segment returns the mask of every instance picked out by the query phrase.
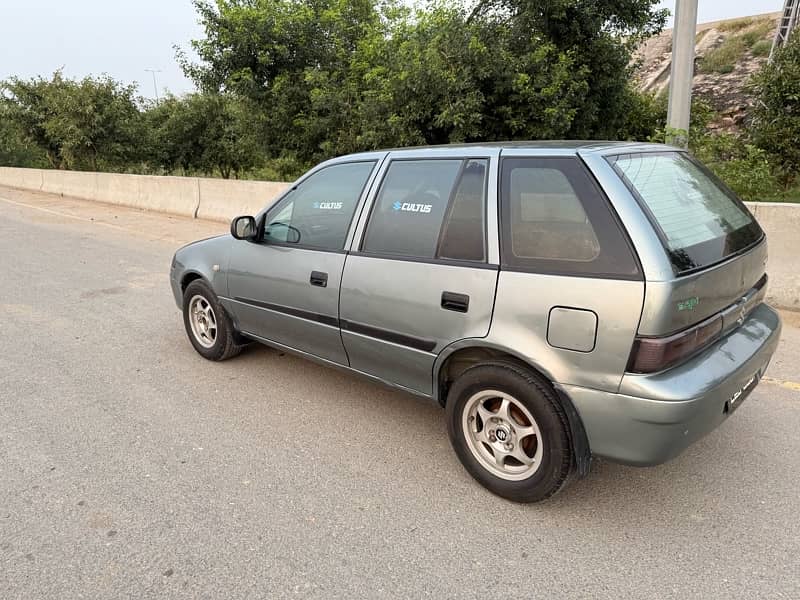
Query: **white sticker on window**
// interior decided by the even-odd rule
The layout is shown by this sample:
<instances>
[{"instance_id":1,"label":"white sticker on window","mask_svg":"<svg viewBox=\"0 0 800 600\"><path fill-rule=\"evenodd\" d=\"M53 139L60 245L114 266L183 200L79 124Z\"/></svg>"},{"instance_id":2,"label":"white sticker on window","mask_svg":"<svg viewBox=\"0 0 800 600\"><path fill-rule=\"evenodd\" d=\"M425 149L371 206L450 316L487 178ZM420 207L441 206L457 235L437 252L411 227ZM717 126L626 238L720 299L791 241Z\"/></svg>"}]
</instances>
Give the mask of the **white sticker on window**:
<instances>
[{"instance_id":1,"label":"white sticker on window","mask_svg":"<svg viewBox=\"0 0 800 600\"><path fill-rule=\"evenodd\" d=\"M313 206L315 209L330 210L340 210L343 206L343 202L314 202Z\"/></svg>"},{"instance_id":2,"label":"white sticker on window","mask_svg":"<svg viewBox=\"0 0 800 600\"><path fill-rule=\"evenodd\" d=\"M432 205L426 204L402 203L396 200L392 205L392 209L395 211L413 212L422 213L431 213Z\"/></svg>"}]
</instances>

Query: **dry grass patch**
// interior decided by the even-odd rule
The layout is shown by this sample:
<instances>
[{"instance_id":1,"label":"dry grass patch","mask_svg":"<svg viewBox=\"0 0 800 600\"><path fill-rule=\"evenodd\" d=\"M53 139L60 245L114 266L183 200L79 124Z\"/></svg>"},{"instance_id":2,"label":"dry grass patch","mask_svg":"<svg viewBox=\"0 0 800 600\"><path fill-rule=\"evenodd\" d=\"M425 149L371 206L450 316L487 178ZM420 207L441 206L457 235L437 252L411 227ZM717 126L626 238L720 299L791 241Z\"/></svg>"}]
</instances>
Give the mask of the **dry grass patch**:
<instances>
[{"instance_id":1,"label":"dry grass patch","mask_svg":"<svg viewBox=\"0 0 800 600\"><path fill-rule=\"evenodd\" d=\"M729 73L733 71L736 63L742 58L747 49L744 41L736 37L729 37L722 42L718 47L711 50L705 56L699 63L700 70L704 72L721 73Z\"/></svg>"},{"instance_id":2,"label":"dry grass patch","mask_svg":"<svg viewBox=\"0 0 800 600\"><path fill-rule=\"evenodd\" d=\"M716 48L709 51L699 64L700 70L705 72L728 73L734 71L736 63L740 61L749 50L756 56L763 56L769 53L770 42L766 39L773 30L772 20L762 19L745 18L721 24L719 29L731 34Z\"/></svg>"},{"instance_id":3,"label":"dry grass patch","mask_svg":"<svg viewBox=\"0 0 800 600\"><path fill-rule=\"evenodd\" d=\"M746 17L743 18L724 22L718 25L717 29L724 32L738 32L752 25L757 20L753 17Z\"/></svg>"}]
</instances>

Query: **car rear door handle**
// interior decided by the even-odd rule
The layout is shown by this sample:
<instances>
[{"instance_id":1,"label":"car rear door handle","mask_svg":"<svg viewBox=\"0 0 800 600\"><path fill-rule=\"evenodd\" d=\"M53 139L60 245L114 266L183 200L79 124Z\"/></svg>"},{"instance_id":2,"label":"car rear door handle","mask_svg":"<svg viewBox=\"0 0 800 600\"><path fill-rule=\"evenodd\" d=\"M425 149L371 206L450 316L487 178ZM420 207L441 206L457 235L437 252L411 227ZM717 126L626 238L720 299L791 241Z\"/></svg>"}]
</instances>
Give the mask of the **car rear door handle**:
<instances>
[{"instance_id":1,"label":"car rear door handle","mask_svg":"<svg viewBox=\"0 0 800 600\"><path fill-rule=\"evenodd\" d=\"M310 277L310 284L316 286L323 287L327 287L328 275L326 272L312 271Z\"/></svg>"},{"instance_id":2,"label":"car rear door handle","mask_svg":"<svg viewBox=\"0 0 800 600\"><path fill-rule=\"evenodd\" d=\"M446 310L448 310L465 313L468 312L469 302L469 296L462 294L444 291L441 296L441 307Z\"/></svg>"}]
</instances>

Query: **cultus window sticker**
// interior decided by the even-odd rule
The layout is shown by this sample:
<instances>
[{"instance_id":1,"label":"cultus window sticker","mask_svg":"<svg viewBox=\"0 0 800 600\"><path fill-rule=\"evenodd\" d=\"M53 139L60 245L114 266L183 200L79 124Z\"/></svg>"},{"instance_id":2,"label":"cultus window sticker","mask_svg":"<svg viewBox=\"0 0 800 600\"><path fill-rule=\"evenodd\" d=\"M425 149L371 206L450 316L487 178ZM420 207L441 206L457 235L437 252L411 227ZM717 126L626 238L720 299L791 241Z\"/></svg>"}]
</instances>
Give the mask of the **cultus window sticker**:
<instances>
[{"instance_id":1,"label":"cultus window sticker","mask_svg":"<svg viewBox=\"0 0 800 600\"><path fill-rule=\"evenodd\" d=\"M392 209L395 211L416 212L419 213L431 213L432 208L432 204L424 204L402 203L397 201L392 204Z\"/></svg>"},{"instance_id":2,"label":"cultus window sticker","mask_svg":"<svg viewBox=\"0 0 800 600\"><path fill-rule=\"evenodd\" d=\"M315 209L328 210L340 210L343 206L343 202L314 202L313 206Z\"/></svg>"}]
</instances>

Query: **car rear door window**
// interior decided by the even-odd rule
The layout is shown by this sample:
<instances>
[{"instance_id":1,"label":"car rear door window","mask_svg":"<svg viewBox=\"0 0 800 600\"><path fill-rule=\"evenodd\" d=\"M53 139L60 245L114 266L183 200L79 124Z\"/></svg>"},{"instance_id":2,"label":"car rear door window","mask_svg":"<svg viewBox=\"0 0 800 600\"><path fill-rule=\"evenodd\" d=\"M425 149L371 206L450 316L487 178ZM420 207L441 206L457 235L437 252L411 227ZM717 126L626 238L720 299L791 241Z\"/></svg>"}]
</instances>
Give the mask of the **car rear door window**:
<instances>
[{"instance_id":1,"label":"car rear door window","mask_svg":"<svg viewBox=\"0 0 800 600\"><path fill-rule=\"evenodd\" d=\"M292 190L268 213L264 233L264 240L268 242L289 243L301 246L329 250L342 250L356 206L374 165L374 161L334 164L321 169L301 182Z\"/></svg>"},{"instance_id":2,"label":"car rear door window","mask_svg":"<svg viewBox=\"0 0 800 600\"><path fill-rule=\"evenodd\" d=\"M563 171L557 168L514 168L510 175L510 195L514 200L511 206L512 214L511 244L514 256L524 258L579 261L592 261L599 255L600 249L596 234L576 193Z\"/></svg>"},{"instance_id":3,"label":"car rear door window","mask_svg":"<svg viewBox=\"0 0 800 600\"><path fill-rule=\"evenodd\" d=\"M515 158L503 158L501 181L502 257L503 264L508 267L544 273L609 276L632 278L638 275L638 267L627 239L613 215L603 194L578 159L570 157L536 158Z\"/></svg>"},{"instance_id":4,"label":"car rear door window","mask_svg":"<svg viewBox=\"0 0 800 600\"><path fill-rule=\"evenodd\" d=\"M383 255L395 255L412 258L481 261L485 260L485 204L488 163L487 159L428 159L424 160L396 160L391 163L383 180L372 210L361 248L362 252Z\"/></svg>"}]
</instances>

